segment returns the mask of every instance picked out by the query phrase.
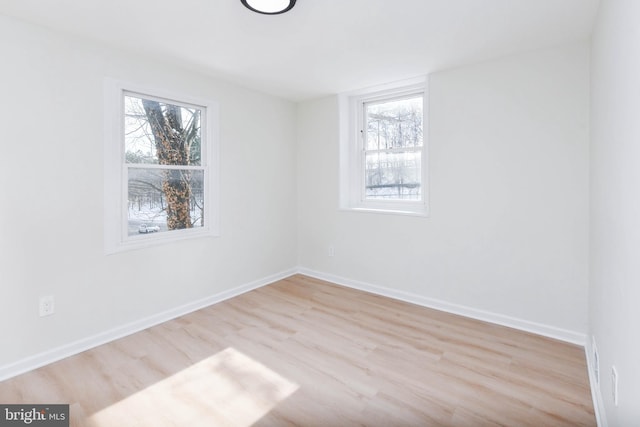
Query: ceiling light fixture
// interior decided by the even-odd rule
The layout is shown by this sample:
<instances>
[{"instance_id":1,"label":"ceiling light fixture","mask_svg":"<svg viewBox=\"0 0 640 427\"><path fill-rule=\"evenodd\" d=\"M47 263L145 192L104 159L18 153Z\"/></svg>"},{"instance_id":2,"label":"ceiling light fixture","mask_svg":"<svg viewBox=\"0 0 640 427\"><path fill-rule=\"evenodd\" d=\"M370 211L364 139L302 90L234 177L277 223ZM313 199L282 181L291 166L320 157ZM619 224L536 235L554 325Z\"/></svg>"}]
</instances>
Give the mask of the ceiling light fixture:
<instances>
[{"instance_id":1,"label":"ceiling light fixture","mask_svg":"<svg viewBox=\"0 0 640 427\"><path fill-rule=\"evenodd\" d=\"M249 9L260 14L273 15L285 13L293 8L297 0L241 0L242 4Z\"/></svg>"}]
</instances>

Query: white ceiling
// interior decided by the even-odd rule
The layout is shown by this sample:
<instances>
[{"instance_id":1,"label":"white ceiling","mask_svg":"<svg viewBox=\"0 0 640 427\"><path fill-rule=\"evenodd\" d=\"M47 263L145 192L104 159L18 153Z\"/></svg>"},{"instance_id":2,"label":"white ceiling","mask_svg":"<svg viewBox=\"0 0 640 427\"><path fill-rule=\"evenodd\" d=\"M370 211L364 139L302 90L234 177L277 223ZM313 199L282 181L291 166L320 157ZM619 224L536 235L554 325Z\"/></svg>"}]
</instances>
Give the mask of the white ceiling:
<instances>
[{"instance_id":1,"label":"white ceiling","mask_svg":"<svg viewBox=\"0 0 640 427\"><path fill-rule=\"evenodd\" d=\"M268 16L250 12L236 0L0 0L0 13L128 50L158 57L262 91L294 100L301 100L425 74L430 72L518 52L542 48L585 39L589 37L599 0L298 0L293 10L284 15Z\"/></svg>"}]
</instances>

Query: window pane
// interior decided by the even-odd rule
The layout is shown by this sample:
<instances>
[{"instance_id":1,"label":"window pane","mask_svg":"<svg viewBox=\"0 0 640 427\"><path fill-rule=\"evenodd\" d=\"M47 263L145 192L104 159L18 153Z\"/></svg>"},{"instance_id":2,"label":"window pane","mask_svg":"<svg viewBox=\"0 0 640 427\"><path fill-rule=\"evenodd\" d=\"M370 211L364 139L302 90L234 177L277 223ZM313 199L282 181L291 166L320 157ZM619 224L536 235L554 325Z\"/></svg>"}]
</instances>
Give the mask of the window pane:
<instances>
[{"instance_id":1,"label":"window pane","mask_svg":"<svg viewBox=\"0 0 640 427\"><path fill-rule=\"evenodd\" d=\"M404 152L383 152L367 153L365 161L365 199L412 200L421 200L421 151L406 151Z\"/></svg>"},{"instance_id":2,"label":"window pane","mask_svg":"<svg viewBox=\"0 0 640 427\"><path fill-rule=\"evenodd\" d=\"M366 124L367 133L366 150L382 150L395 148L418 147L423 146L423 99L422 94L414 97L365 104Z\"/></svg>"},{"instance_id":3,"label":"window pane","mask_svg":"<svg viewBox=\"0 0 640 427\"><path fill-rule=\"evenodd\" d=\"M129 168L128 173L128 236L190 228L202 227L204 223L204 172L199 170L141 169L137 168Z\"/></svg>"},{"instance_id":4,"label":"window pane","mask_svg":"<svg viewBox=\"0 0 640 427\"><path fill-rule=\"evenodd\" d=\"M201 123L202 109L197 107L187 107L131 95L124 95L124 124L125 152L126 162L130 164L194 165L201 165Z\"/></svg>"}]
</instances>

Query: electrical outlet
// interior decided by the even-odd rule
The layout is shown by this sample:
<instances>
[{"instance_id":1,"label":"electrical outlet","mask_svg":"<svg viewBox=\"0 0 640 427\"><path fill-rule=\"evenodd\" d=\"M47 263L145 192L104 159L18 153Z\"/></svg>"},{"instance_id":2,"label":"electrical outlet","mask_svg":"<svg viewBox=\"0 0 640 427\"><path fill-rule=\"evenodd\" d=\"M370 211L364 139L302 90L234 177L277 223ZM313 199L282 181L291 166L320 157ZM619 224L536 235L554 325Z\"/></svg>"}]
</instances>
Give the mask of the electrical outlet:
<instances>
[{"instance_id":1,"label":"electrical outlet","mask_svg":"<svg viewBox=\"0 0 640 427\"><path fill-rule=\"evenodd\" d=\"M330 257L334 257L335 255L335 250L333 245L330 245L328 248L328 256Z\"/></svg>"},{"instance_id":2,"label":"electrical outlet","mask_svg":"<svg viewBox=\"0 0 640 427\"><path fill-rule=\"evenodd\" d=\"M54 314L55 308L55 304L54 306L55 301L53 296L45 296L40 298L39 303L39 313L40 317L48 316Z\"/></svg>"},{"instance_id":3,"label":"electrical outlet","mask_svg":"<svg viewBox=\"0 0 640 427\"><path fill-rule=\"evenodd\" d=\"M612 395L614 403L614 404L617 408L618 405L618 374L617 370L615 366L612 366L611 374L612 384Z\"/></svg>"}]
</instances>

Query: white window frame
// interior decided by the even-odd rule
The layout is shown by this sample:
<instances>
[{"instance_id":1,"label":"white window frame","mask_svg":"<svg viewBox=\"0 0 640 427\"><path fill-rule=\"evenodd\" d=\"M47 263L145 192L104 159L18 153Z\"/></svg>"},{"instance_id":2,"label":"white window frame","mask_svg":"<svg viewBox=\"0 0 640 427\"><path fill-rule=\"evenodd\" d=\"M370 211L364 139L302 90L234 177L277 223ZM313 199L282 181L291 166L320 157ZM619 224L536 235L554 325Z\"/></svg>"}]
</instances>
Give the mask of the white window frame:
<instances>
[{"instance_id":1,"label":"white window frame","mask_svg":"<svg viewBox=\"0 0 640 427\"><path fill-rule=\"evenodd\" d=\"M383 213L425 216L429 214L428 167L428 80L426 76L415 79L407 80L341 94L338 96L340 123L340 208L344 210ZM373 102L396 99L422 93L423 99L423 143L421 155L421 200L373 200L365 198L365 158L365 132L363 132L365 123L365 104Z\"/></svg>"},{"instance_id":2,"label":"white window frame","mask_svg":"<svg viewBox=\"0 0 640 427\"><path fill-rule=\"evenodd\" d=\"M177 92L154 88L129 82L106 78L104 82L104 231L105 254L110 254L130 250L139 249L191 238L219 236L219 181L218 104L214 101ZM186 167L204 171L204 226L158 233L150 233L133 236L128 235L128 177L127 172L128 168L125 158L124 129L124 95L140 96L148 99L152 99L184 106L195 106L202 109L201 127L202 137L201 167ZM172 166L156 166L165 169Z\"/></svg>"}]
</instances>

